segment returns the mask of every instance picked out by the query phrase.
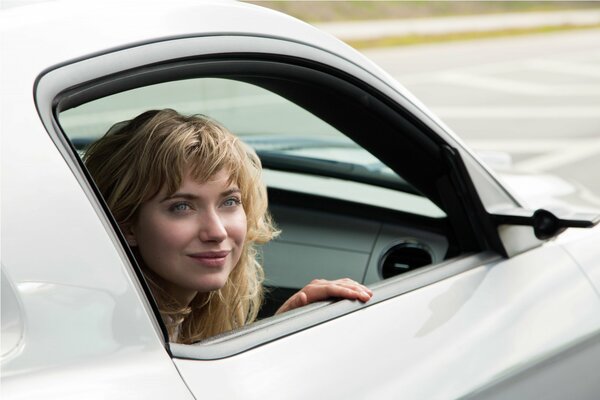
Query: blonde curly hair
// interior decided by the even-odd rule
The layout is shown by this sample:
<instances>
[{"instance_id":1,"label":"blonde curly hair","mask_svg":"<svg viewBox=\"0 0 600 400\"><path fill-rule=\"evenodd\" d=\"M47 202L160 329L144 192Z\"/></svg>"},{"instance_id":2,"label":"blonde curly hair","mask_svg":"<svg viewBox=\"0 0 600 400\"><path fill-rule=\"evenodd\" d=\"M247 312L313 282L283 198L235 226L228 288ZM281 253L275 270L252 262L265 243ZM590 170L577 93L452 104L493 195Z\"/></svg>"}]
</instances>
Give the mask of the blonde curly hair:
<instances>
[{"instance_id":1,"label":"blonde curly hair","mask_svg":"<svg viewBox=\"0 0 600 400\"><path fill-rule=\"evenodd\" d=\"M148 268L135 248L133 250L152 291L172 341L188 344L242 326L255 320L263 299L263 270L257 259L256 245L268 242L278 234L267 210L267 193L261 178L261 163L255 152L217 122L204 116L184 116L171 109L147 111L131 120L115 124L106 134L86 150L83 160L120 227L126 227L134 222L141 205L155 196L164 188L172 195L181 185L187 170L199 183L204 183L223 169L230 172L230 183L236 183L241 190L242 202L247 219L246 239L240 259L222 288L209 293L199 293L189 305L183 306L161 287L162 278Z\"/></svg>"}]
</instances>

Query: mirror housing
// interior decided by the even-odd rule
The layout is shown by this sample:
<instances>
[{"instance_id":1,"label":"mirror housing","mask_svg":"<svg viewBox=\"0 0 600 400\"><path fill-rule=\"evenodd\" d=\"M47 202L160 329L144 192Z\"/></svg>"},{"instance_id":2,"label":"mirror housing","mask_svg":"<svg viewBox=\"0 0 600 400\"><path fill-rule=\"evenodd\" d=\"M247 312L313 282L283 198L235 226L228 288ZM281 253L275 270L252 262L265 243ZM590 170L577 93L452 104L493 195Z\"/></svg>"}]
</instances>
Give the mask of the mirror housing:
<instances>
[{"instance_id":1,"label":"mirror housing","mask_svg":"<svg viewBox=\"0 0 600 400\"><path fill-rule=\"evenodd\" d=\"M539 209L534 211L523 209L513 209L502 212L490 214L496 225L521 225L533 227L536 238L542 240L546 240L556 236L566 229L571 227L578 228L590 228L600 223L600 215L589 213L565 213L557 215L545 209Z\"/></svg>"}]
</instances>

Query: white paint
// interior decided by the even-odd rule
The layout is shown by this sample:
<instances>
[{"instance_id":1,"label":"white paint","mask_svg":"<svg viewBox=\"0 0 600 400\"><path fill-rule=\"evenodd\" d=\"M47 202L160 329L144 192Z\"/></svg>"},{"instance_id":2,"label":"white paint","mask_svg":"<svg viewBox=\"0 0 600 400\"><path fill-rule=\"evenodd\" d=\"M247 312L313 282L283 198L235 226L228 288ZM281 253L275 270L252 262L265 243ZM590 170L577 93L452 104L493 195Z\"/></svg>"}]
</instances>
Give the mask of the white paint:
<instances>
[{"instance_id":1,"label":"white paint","mask_svg":"<svg viewBox=\"0 0 600 400\"><path fill-rule=\"evenodd\" d=\"M577 95L581 96L588 95L600 95L600 84L549 84L541 84L497 77L476 75L457 72L446 72L438 75L437 80L442 82L480 89L484 89L520 95L555 96L568 96Z\"/></svg>"},{"instance_id":2,"label":"white paint","mask_svg":"<svg viewBox=\"0 0 600 400\"><path fill-rule=\"evenodd\" d=\"M553 139L537 138L535 139L487 140L475 140L469 141L469 145L473 148L479 150L484 150L505 151L509 153L516 154L538 153L540 155L515 163L513 168L516 170L532 172L540 172L556 170L556 169L582 160L589 157L600 155L600 142L597 138L587 139Z\"/></svg>"},{"instance_id":3,"label":"white paint","mask_svg":"<svg viewBox=\"0 0 600 400\"><path fill-rule=\"evenodd\" d=\"M581 63L567 62L549 59L535 59L527 62L525 66L535 70L552 72L564 74L571 74L579 76L596 78L600 78L600 68L598 65L594 65L587 63Z\"/></svg>"},{"instance_id":4,"label":"white paint","mask_svg":"<svg viewBox=\"0 0 600 400\"><path fill-rule=\"evenodd\" d=\"M596 141L583 144L576 144L555 150L556 151L533 158L516 164L516 168L533 172L544 171L549 171L581 160L590 157L600 154L600 141L596 139Z\"/></svg>"},{"instance_id":5,"label":"white paint","mask_svg":"<svg viewBox=\"0 0 600 400\"><path fill-rule=\"evenodd\" d=\"M503 106L487 107L471 106L457 107L449 106L431 107L432 111L436 113L440 118L467 119L491 118L532 119L540 118L563 119L582 119L580 118L600 119L600 104L595 105L579 106L529 106L525 107L515 106Z\"/></svg>"},{"instance_id":6,"label":"white paint","mask_svg":"<svg viewBox=\"0 0 600 400\"><path fill-rule=\"evenodd\" d=\"M486 89L498 89L503 92L522 94L550 94L558 92L560 94L593 94L598 93L598 85L593 85L590 91L590 84L572 85L558 85L551 82L547 83L536 84L516 79L498 78L490 75L516 73L524 71L540 71L589 78L600 78L600 66L594 64L600 62L600 54L588 51L579 52L562 52L554 56L559 58L534 58L505 62L498 62L473 65L457 68L451 68L431 73L420 73L396 76L399 81L407 86L439 82L458 84ZM562 59L570 59L568 63Z\"/></svg>"},{"instance_id":7,"label":"white paint","mask_svg":"<svg viewBox=\"0 0 600 400\"><path fill-rule=\"evenodd\" d=\"M517 154L522 153L538 153L551 152L571 146L577 145L584 147L595 142L594 140L576 139L562 139L540 138L526 139L484 139L468 140L470 147L479 150L487 150L504 151Z\"/></svg>"}]
</instances>

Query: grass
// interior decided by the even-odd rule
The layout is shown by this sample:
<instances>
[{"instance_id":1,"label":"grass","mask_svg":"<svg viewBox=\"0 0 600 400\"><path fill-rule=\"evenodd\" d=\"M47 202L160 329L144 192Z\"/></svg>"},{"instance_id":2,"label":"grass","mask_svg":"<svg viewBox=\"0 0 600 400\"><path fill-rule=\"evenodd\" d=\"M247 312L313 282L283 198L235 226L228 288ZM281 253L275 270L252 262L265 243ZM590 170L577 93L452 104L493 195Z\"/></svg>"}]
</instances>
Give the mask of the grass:
<instances>
[{"instance_id":1,"label":"grass","mask_svg":"<svg viewBox=\"0 0 600 400\"><path fill-rule=\"evenodd\" d=\"M590 29L600 29L600 24L582 25L574 26L570 25L556 26L546 26L530 28L520 28L499 30L480 32L464 32L434 35L410 35L394 37L385 37L373 39L357 40L346 40L346 43L355 48L361 49L381 47L406 46L433 43L470 40L505 37L568 31Z\"/></svg>"},{"instance_id":2,"label":"grass","mask_svg":"<svg viewBox=\"0 0 600 400\"><path fill-rule=\"evenodd\" d=\"M311 23L337 22L344 21L439 17L446 16L493 14L512 12L528 12L570 10L600 8L600 1L439 1L414 0L410 1L246 1L265 7L274 9ZM405 46L441 42L515 36L587 29L599 29L600 25L587 25L579 26L563 25L497 30L485 32L465 32L434 35L418 35L392 36L372 39L346 40L348 44L359 49L378 47Z\"/></svg>"},{"instance_id":3,"label":"grass","mask_svg":"<svg viewBox=\"0 0 600 400\"><path fill-rule=\"evenodd\" d=\"M356 20L434 17L457 15L469 15L515 12L552 11L571 9L600 8L600 2L596 1L428 1L422 0L420 1L247 1L249 2L280 11L305 21L313 23L348 21Z\"/></svg>"}]
</instances>

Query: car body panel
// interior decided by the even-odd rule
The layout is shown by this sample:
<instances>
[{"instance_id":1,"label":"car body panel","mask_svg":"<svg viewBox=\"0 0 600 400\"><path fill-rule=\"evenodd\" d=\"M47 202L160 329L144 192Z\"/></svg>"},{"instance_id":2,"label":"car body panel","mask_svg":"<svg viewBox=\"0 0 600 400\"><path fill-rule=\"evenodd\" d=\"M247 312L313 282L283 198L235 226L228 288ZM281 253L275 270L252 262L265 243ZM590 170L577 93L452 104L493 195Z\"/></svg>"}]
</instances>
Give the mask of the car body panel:
<instances>
[{"instance_id":1,"label":"car body panel","mask_svg":"<svg viewBox=\"0 0 600 400\"><path fill-rule=\"evenodd\" d=\"M25 328L23 318L24 312L22 303L15 287L4 268L0 268L1 277L0 281L1 287L0 293L1 297L0 303L2 319L2 334L0 359L5 362L19 353L24 343Z\"/></svg>"},{"instance_id":2,"label":"car body panel","mask_svg":"<svg viewBox=\"0 0 600 400\"><path fill-rule=\"evenodd\" d=\"M597 398L597 361L600 356L600 336L596 333L560 353L541 362L534 368L526 370L511 371L506 378L488 387L484 387L463 398L466 399L492 400L526 398L543 398L549 400L561 400L567 398L572 398L580 400L593 400Z\"/></svg>"},{"instance_id":3,"label":"car body panel","mask_svg":"<svg viewBox=\"0 0 600 400\"><path fill-rule=\"evenodd\" d=\"M166 353L158 351L130 351L102 356L88 357L77 362L55 366L50 368L31 371L27 370L9 377L4 377L4 367L3 372L1 394L4 399L108 399L129 399L134 398L157 399L172 398L190 400L195 398L189 391Z\"/></svg>"},{"instance_id":4,"label":"car body panel","mask_svg":"<svg viewBox=\"0 0 600 400\"><path fill-rule=\"evenodd\" d=\"M160 328L133 271L100 218L39 120L31 97L22 100L18 93L2 96L3 110L19 115L30 114L16 126L5 116L2 121L2 269L16 290L24 334L23 341L11 356L2 360L2 394L8 398L34 398L38 396L61 398L106 398L109 389L111 398L131 398L131 392L136 386L136 393L147 398L163 398L174 393L181 398L192 398L166 353ZM67 381L59 381L59 377L68 377Z\"/></svg>"},{"instance_id":5,"label":"car body panel","mask_svg":"<svg viewBox=\"0 0 600 400\"><path fill-rule=\"evenodd\" d=\"M404 290L404 280L395 278L374 285L375 297L365 305L344 301L330 305L320 304L301 312L317 321L305 325L299 313L264 326L247 327L267 339L238 348L235 333L211 344L180 347L166 343L164 330L116 228L106 214L56 122L52 103L63 90L129 69L175 59L246 52L297 57L327 65L363 81L408 111L461 154L487 211L519 206L518 193L510 193L444 125L396 82L367 59L334 38L290 17L251 5L232 2L97 2L63 1L10 10L1 15L2 43L1 107L2 157L2 257L3 291L2 334L12 338L2 359L2 395L8 398L262 398L304 398L308 396L342 398L454 398L480 392L494 395L495 387L521 371L535 371L536 367L600 331L600 248L600 227L544 243L534 238L531 227L500 227L510 258L493 257L436 280L431 274L458 266L460 260L449 259L440 269L435 265L405 280L422 282ZM357 261L368 282L377 281L377 260L365 254L383 251L399 234L417 236L424 233L393 224L367 225L366 237L359 245L365 256ZM429 241L436 244L438 257L443 257L446 240L431 233ZM201 357L204 345L214 357Z\"/></svg>"},{"instance_id":6,"label":"car body panel","mask_svg":"<svg viewBox=\"0 0 600 400\"><path fill-rule=\"evenodd\" d=\"M588 250L597 246L599 240L597 236L592 235L588 232L584 230L571 229L559 237L558 241L563 245L565 249L576 262L600 296L600 264L596 252Z\"/></svg>"},{"instance_id":7,"label":"car body panel","mask_svg":"<svg viewBox=\"0 0 600 400\"><path fill-rule=\"evenodd\" d=\"M177 366L193 392L223 399L241 397L250 399L282 396L292 399L310 396L334 398L386 398L425 399L458 398L487 385L495 383L512 370L530 368L538 362L554 355L557 349L571 344L600 329L600 299L569 256L560 246L549 245L507 260L485 265L401 296L363 308L337 319L335 324L323 324L229 358L204 363L193 360L175 359ZM219 381L224 376L236 384L210 388L206 382ZM552 296L546 296L547 290L553 290Z\"/></svg>"}]
</instances>

